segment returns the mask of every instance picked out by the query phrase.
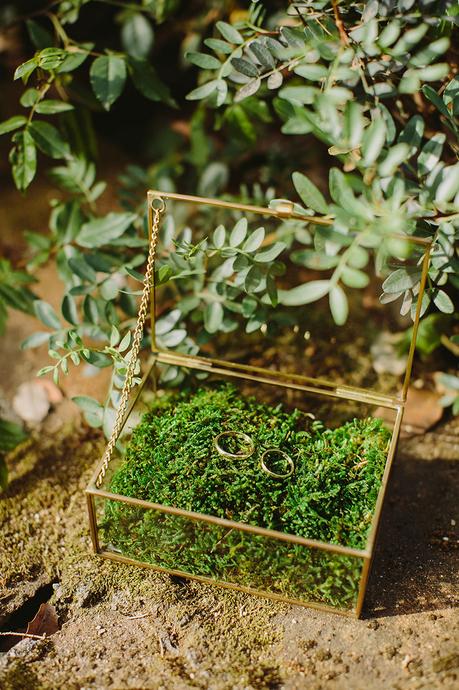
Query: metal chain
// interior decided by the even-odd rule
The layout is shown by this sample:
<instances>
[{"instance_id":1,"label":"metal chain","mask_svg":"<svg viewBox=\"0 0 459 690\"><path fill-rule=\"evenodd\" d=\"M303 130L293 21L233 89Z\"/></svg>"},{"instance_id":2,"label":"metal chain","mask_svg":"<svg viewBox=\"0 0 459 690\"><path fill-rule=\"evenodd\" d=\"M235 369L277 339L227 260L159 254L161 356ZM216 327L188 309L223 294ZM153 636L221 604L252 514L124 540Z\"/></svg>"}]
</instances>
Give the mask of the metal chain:
<instances>
[{"instance_id":1,"label":"metal chain","mask_svg":"<svg viewBox=\"0 0 459 690\"><path fill-rule=\"evenodd\" d=\"M150 243L142 295L139 310L138 317L133 336L132 346L119 406L114 426L104 454L101 467L95 483L97 488L99 488L106 474L117 439L119 435L126 410L130 392L133 384L134 375L150 299L151 288L153 283L155 258L159 232L159 228L161 216L165 209L165 204L162 199L158 199L161 203L160 207L151 206L152 220Z\"/></svg>"}]
</instances>

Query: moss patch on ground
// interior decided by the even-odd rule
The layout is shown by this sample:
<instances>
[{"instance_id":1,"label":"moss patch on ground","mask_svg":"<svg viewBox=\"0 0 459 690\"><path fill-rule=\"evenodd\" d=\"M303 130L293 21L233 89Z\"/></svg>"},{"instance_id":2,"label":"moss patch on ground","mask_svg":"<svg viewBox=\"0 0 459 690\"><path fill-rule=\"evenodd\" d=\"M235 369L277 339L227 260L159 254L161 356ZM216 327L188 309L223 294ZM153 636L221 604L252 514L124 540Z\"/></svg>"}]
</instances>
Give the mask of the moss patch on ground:
<instances>
[{"instance_id":1,"label":"moss patch on ground","mask_svg":"<svg viewBox=\"0 0 459 690\"><path fill-rule=\"evenodd\" d=\"M289 411L259 403L255 399L241 396L234 386L220 385L165 395L157 400L134 432L127 448L125 461L112 478L109 488L115 493L324 541L364 549L385 464L390 434L377 419L353 420L336 429L329 429L298 410ZM102 527L106 542L126 555L164 567L241 584L292 597L323 602L336 606L352 607L357 593L362 564L360 559L329 553L266 537L115 502L107 502ZM243 431L253 439L255 451L249 458L227 459L214 449L214 438L223 431ZM295 474L285 479L271 478L260 466L261 453L269 448L279 448L295 462ZM281 475L283 459L279 456L274 470ZM237 452L240 448L229 445L226 450ZM235 445L241 441L229 438Z\"/></svg>"}]
</instances>

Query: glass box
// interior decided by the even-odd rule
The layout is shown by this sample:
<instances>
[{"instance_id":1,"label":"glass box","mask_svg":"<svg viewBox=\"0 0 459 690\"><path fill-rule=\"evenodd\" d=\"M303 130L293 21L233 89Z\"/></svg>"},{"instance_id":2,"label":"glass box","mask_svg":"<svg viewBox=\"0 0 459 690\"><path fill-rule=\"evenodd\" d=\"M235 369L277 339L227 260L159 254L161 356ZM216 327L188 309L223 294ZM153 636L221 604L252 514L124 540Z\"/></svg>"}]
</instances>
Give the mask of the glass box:
<instances>
[{"instance_id":1,"label":"glass box","mask_svg":"<svg viewBox=\"0 0 459 690\"><path fill-rule=\"evenodd\" d=\"M344 357L333 359L341 342L329 342L330 358L325 357L319 336L312 357L302 360L286 334L288 322L276 336L294 354L281 363L276 361L276 341L261 332L240 334L236 329L214 345L203 342L199 352L184 348L169 349L155 334L163 287L151 289L152 353L141 384L134 389L113 456L108 466L99 465L86 491L94 551L103 557L298 604L359 617L362 609L384 497L399 435L413 359L418 324L429 259L429 245L424 239L410 237L406 240L416 248L415 254L402 260L419 265L420 283L404 377L400 387L395 377L383 382L373 381L369 372L362 377L363 385L353 385L359 364ZM332 434L370 420L385 419L374 424L370 436L379 442L381 455L377 483L365 495L365 509L356 519L365 523L358 536L326 516L333 513L333 486L326 497L309 494L308 510L316 519L292 529L288 519L293 507L302 503L299 469L287 480L282 473L268 475L260 463L261 448L250 455L216 456L214 440L209 456L200 452L189 458L189 470L173 478L175 493L164 494L157 471L146 462L151 477L142 476L142 465L131 473L137 490L122 491L124 475L135 465L136 431L143 414L173 414L179 407L168 406L170 384L177 390L188 390L211 395L220 390L229 391L243 411L247 400L266 405L267 418L278 409L298 416L298 434L314 438L315 448L326 448ZM311 222L295 210L295 205L284 201L270 209L160 192L148 192L151 233L153 206L157 201L181 204L190 209L209 209L231 215L232 219L264 217L266 223ZM363 455L345 459L347 507L341 515L344 526L353 509L349 502L358 472L373 460L370 445ZM224 503L240 481L251 508L235 514L224 510ZM216 491L221 514L191 509L195 504L206 505L206 486ZM256 519L261 505L258 491L272 491L272 501L267 520ZM186 494L187 474L203 494L202 500ZM311 473L322 478L323 466L308 450ZM311 334L301 326L301 353L309 352ZM262 348L272 348L269 367L257 365ZM343 328L362 330L362 312ZM309 426L315 417L324 424L313 435ZM244 433L245 416L239 409L237 429ZM321 535L330 534L330 539L317 538L313 526L319 523ZM306 314L315 310L317 304L307 305ZM189 222L190 214L183 214L183 227ZM326 317L320 317L317 333L323 333L320 324ZM306 361L308 376L300 373ZM168 449L166 433L161 444ZM321 371L329 359L329 370ZM232 406L223 409L231 416ZM205 433L206 420L200 422Z\"/></svg>"}]
</instances>

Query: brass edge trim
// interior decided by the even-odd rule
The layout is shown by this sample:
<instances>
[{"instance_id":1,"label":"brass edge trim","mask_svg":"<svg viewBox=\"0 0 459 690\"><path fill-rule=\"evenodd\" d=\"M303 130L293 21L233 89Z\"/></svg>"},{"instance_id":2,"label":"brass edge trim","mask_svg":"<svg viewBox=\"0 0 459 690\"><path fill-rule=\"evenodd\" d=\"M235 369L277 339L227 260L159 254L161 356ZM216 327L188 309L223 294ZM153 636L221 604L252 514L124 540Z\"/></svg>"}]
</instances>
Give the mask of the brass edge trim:
<instances>
[{"instance_id":1,"label":"brass edge trim","mask_svg":"<svg viewBox=\"0 0 459 690\"><path fill-rule=\"evenodd\" d=\"M291 375L287 373L252 367L245 365L236 365L232 362L203 358L161 350L157 350L155 354L159 363L172 364L214 373L245 379L296 390L347 400L351 399L358 402L394 409L398 409L401 404L399 400L368 392L364 393L359 389L343 386L339 386L332 389L325 389L298 383L291 383L281 379L303 379L298 375ZM247 372L253 371L264 374L265 376L255 375ZM308 382L321 381L309 377ZM327 386L333 385L327 382Z\"/></svg>"},{"instance_id":2,"label":"brass edge trim","mask_svg":"<svg viewBox=\"0 0 459 690\"><path fill-rule=\"evenodd\" d=\"M336 545L305 538L294 535L234 521L210 515L198 513L171 506L167 506L131 497L125 496L96 488L88 487L87 492L95 496L113 501L141 507L151 510L174 515L198 522L203 522L258 535L264 537L284 541L319 550L326 551L340 555L358 558L368 557L370 553L368 549L361 550L341 545Z\"/></svg>"},{"instance_id":3,"label":"brass edge trim","mask_svg":"<svg viewBox=\"0 0 459 690\"><path fill-rule=\"evenodd\" d=\"M340 615L352 618L356 618L356 614L355 609L342 609L325 604L286 597L280 594L272 593L267 591L227 582L198 575L195 575L182 571L170 569L133 559L107 550L101 550L98 555L106 559L151 569L155 571L192 580L226 589L230 589L254 595L268 598L276 601L318 610Z\"/></svg>"},{"instance_id":4,"label":"brass edge trim","mask_svg":"<svg viewBox=\"0 0 459 690\"><path fill-rule=\"evenodd\" d=\"M366 592L369 575L372 560L370 557L364 559L360 581L359 585L359 589L357 601L356 606L356 617L360 618L361 613L363 606Z\"/></svg>"},{"instance_id":5,"label":"brass edge trim","mask_svg":"<svg viewBox=\"0 0 459 690\"><path fill-rule=\"evenodd\" d=\"M283 219L296 219L315 224L329 226L333 224L333 219L320 216L310 216L296 213L292 210L285 210L244 204L236 202L230 202L217 199L207 198L155 190L149 190L148 195L149 199L156 198L168 199L197 204L222 208L226 208L230 210L236 210ZM288 202L293 209L293 202L284 201Z\"/></svg>"},{"instance_id":6,"label":"brass edge trim","mask_svg":"<svg viewBox=\"0 0 459 690\"><path fill-rule=\"evenodd\" d=\"M282 219L295 219L300 220L318 225L330 226L334 223L334 219L325 216L309 216L297 213L280 209L274 209L215 199L162 191L158 190L148 190L147 195L150 203L153 198L171 199L184 202L243 211L268 216L276 217ZM390 233L389 237L406 240L415 244L426 246L431 246L431 240L414 236L405 235L402 233ZM292 209L294 204L288 200L283 200L287 203L291 204Z\"/></svg>"},{"instance_id":7,"label":"brass edge trim","mask_svg":"<svg viewBox=\"0 0 459 690\"><path fill-rule=\"evenodd\" d=\"M148 379L155 364L156 358L153 356L153 360L149 363L146 371L140 383L137 388L133 397L127 409L122 425L120 429L121 434L134 406L137 402L140 395ZM103 457L102 457L90 479L87 490L91 490L96 488L96 481L103 463Z\"/></svg>"},{"instance_id":8,"label":"brass edge trim","mask_svg":"<svg viewBox=\"0 0 459 690\"><path fill-rule=\"evenodd\" d=\"M425 252L423 260L421 276L414 320L413 325L413 330L410 345L402 388L400 395L402 400L405 402L411 377L413 362L415 354L417 337L421 314L422 304L429 268L431 247Z\"/></svg>"},{"instance_id":9,"label":"brass edge trim","mask_svg":"<svg viewBox=\"0 0 459 690\"><path fill-rule=\"evenodd\" d=\"M379 526L382 509L387 489L389 477L396 451L404 411L404 407L400 404L396 417L387 457L385 470L382 479L376 502L371 525L367 540L367 550L372 557L377 531Z\"/></svg>"},{"instance_id":10,"label":"brass edge trim","mask_svg":"<svg viewBox=\"0 0 459 690\"><path fill-rule=\"evenodd\" d=\"M151 348L153 351L156 347L156 334L155 330L156 316L156 297L155 274L155 265L153 265L152 282L150 292L150 313L151 335ZM153 209L150 200L147 205L148 229L149 244L151 245L153 224Z\"/></svg>"}]
</instances>

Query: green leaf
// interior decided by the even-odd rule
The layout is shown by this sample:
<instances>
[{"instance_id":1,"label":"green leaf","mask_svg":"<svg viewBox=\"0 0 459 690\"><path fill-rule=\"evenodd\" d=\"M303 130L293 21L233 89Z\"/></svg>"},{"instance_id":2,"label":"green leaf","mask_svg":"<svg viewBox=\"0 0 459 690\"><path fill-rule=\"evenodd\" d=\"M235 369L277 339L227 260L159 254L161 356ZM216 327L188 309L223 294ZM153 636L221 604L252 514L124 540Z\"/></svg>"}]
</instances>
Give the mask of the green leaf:
<instances>
[{"instance_id":1,"label":"green leaf","mask_svg":"<svg viewBox=\"0 0 459 690\"><path fill-rule=\"evenodd\" d=\"M14 76L14 80L22 78L25 83L27 82L28 78L33 71L38 67L38 62L36 58L34 58L20 65L19 65L15 71Z\"/></svg>"},{"instance_id":2,"label":"green leaf","mask_svg":"<svg viewBox=\"0 0 459 690\"><path fill-rule=\"evenodd\" d=\"M442 169L441 174L441 181L437 188L435 195L435 201L438 203L448 202L453 198L459 189L459 162L454 165L448 166Z\"/></svg>"},{"instance_id":3,"label":"green leaf","mask_svg":"<svg viewBox=\"0 0 459 690\"><path fill-rule=\"evenodd\" d=\"M204 312L204 322L205 328L208 333L213 333L217 332L220 328L222 324L224 315L224 311L222 306L220 302L215 301L207 304Z\"/></svg>"},{"instance_id":4,"label":"green leaf","mask_svg":"<svg viewBox=\"0 0 459 690\"><path fill-rule=\"evenodd\" d=\"M5 121L0 124L0 135L6 134L19 128L23 126L27 121L25 117L21 115L17 115L19 116L14 116Z\"/></svg>"},{"instance_id":5,"label":"green leaf","mask_svg":"<svg viewBox=\"0 0 459 690\"><path fill-rule=\"evenodd\" d=\"M63 299L61 309L63 315L66 320L73 325L77 325L79 322L77 307L74 299L70 294L66 294Z\"/></svg>"},{"instance_id":6,"label":"green leaf","mask_svg":"<svg viewBox=\"0 0 459 690\"><path fill-rule=\"evenodd\" d=\"M243 43L243 38L239 32L231 25L227 23L219 20L216 24L217 29L223 37L223 38L233 44L239 45Z\"/></svg>"},{"instance_id":7,"label":"green leaf","mask_svg":"<svg viewBox=\"0 0 459 690\"><path fill-rule=\"evenodd\" d=\"M449 73L450 69L449 63L438 63L426 67L421 70L419 69L421 80L430 82L439 81L446 77Z\"/></svg>"},{"instance_id":8,"label":"green leaf","mask_svg":"<svg viewBox=\"0 0 459 690\"><path fill-rule=\"evenodd\" d=\"M349 265L343 268L341 275L342 280L347 286L355 288L363 288L367 286L369 282L369 278L367 274L361 271L356 268L351 268Z\"/></svg>"},{"instance_id":9,"label":"green leaf","mask_svg":"<svg viewBox=\"0 0 459 690\"><path fill-rule=\"evenodd\" d=\"M378 171L381 177L387 177L393 175L400 165L410 157L410 146L406 143L399 143L390 148L386 156L379 166Z\"/></svg>"},{"instance_id":10,"label":"green leaf","mask_svg":"<svg viewBox=\"0 0 459 690\"><path fill-rule=\"evenodd\" d=\"M271 53L265 45L259 41L254 41L249 46L250 50L255 56L261 64L261 65L267 69L273 69L276 63Z\"/></svg>"},{"instance_id":11,"label":"green leaf","mask_svg":"<svg viewBox=\"0 0 459 690\"><path fill-rule=\"evenodd\" d=\"M56 127L45 121L32 121L28 129L39 149L44 153L55 159L64 158L70 155L70 149L69 145L62 137Z\"/></svg>"},{"instance_id":12,"label":"green leaf","mask_svg":"<svg viewBox=\"0 0 459 690\"><path fill-rule=\"evenodd\" d=\"M276 307L278 303L278 291L276 286L275 281L273 276L269 274L266 281L267 293L269 297L272 307Z\"/></svg>"},{"instance_id":13,"label":"green leaf","mask_svg":"<svg viewBox=\"0 0 459 690\"><path fill-rule=\"evenodd\" d=\"M5 491L8 485L8 470L4 456L0 454L0 492Z\"/></svg>"},{"instance_id":14,"label":"green leaf","mask_svg":"<svg viewBox=\"0 0 459 690\"><path fill-rule=\"evenodd\" d=\"M62 101L50 99L47 99L40 102L36 105L35 111L40 114L55 114L69 111L74 110L74 106L72 104Z\"/></svg>"},{"instance_id":15,"label":"green leaf","mask_svg":"<svg viewBox=\"0 0 459 690\"><path fill-rule=\"evenodd\" d=\"M166 316L162 317L156 321L155 326L155 332L157 336L161 336L166 334L170 332L178 323L182 317L182 312L178 309L174 309L169 312Z\"/></svg>"},{"instance_id":16,"label":"green leaf","mask_svg":"<svg viewBox=\"0 0 459 690\"><path fill-rule=\"evenodd\" d=\"M363 165L367 167L373 164L379 156L385 143L386 137L386 124L382 117L376 117L369 127L365 130L362 141L362 145Z\"/></svg>"},{"instance_id":17,"label":"green leaf","mask_svg":"<svg viewBox=\"0 0 459 690\"><path fill-rule=\"evenodd\" d=\"M79 48L73 52L69 52L61 64L57 67L56 71L60 74L68 73L73 71L80 67L88 57L91 51L94 47L94 44L86 42L79 45Z\"/></svg>"},{"instance_id":18,"label":"green leaf","mask_svg":"<svg viewBox=\"0 0 459 690\"><path fill-rule=\"evenodd\" d=\"M352 101L348 101L345 109L344 132L345 139L351 148L355 148L360 147L364 129L364 122L362 114L362 109L359 103Z\"/></svg>"},{"instance_id":19,"label":"green leaf","mask_svg":"<svg viewBox=\"0 0 459 690\"><path fill-rule=\"evenodd\" d=\"M252 233L249 236L246 240L242 248L243 251L248 253L256 251L262 244L264 240L265 236L265 230L263 227L259 227Z\"/></svg>"},{"instance_id":20,"label":"green leaf","mask_svg":"<svg viewBox=\"0 0 459 690\"><path fill-rule=\"evenodd\" d=\"M27 19L25 23L31 41L35 47L39 50L43 49L53 44L53 37L51 33L44 28L36 21L32 19Z\"/></svg>"},{"instance_id":21,"label":"green leaf","mask_svg":"<svg viewBox=\"0 0 459 690\"><path fill-rule=\"evenodd\" d=\"M189 52L185 54L185 56L189 62L203 69L212 69L210 70L220 69L221 63L218 59L211 55L203 53L197 52Z\"/></svg>"},{"instance_id":22,"label":"green leaf","mask_svg":"<svg viewBox=\"0 0 459 690\"><path fill-rule=\"evenodd\" d=\"M316 64L302 64L294 69L295 74L304 78L310 81L319 81L326 78L328 75L328 69L324 65Z\"/></svg>"},{"instance_id":23,"label":"green leaf","mask_svg":"<svg viewBox=\"0 0 459 690\"><path fill-rule=\"evenodd\" d=\"M49 341L50 336L49 332L38 331L34 333L28 337L23 341L20 346L22 350L38 347L45 343Z\"/></svg>"},{"instance_id":24,"label":"green leaf","mask_svg":"<svg viewBox=\"0 0 459 690\"><path fill-rule=\"evenodd\" d=\"M381 47L385 48L391 45L396 41L400 34L401 29L399 20L395 19L385 26L381 32L378 38L378 42Z\"/></svg>"},{"instance_id":25,"label":"green leaf","mask_svg":"<svg viewBox=\"0 0 459 690\"><path fill-rule=\"evenodd\" d=\"M334 320L337 325L343 325L347 319L349 311L348 301L345 292L339 285L335 285L330 289L329 298L330 309Z\"/></svg>"},{"instance_id":26,"label":"green leaf","mask_svg":"<svg viewBox=\"0 0 459 690\"><path fill-rule=\"evenodd\" d=\"M305 283L289 290L279 290L279 303L285 306L298 306L314 302L322 298L329 292L330 286L330 280L316 280Z\"/></svg>"},{"instance_id":27,"label":"green leaf","mask_svg":"<svg viewBox=\"0 0 459 690\"><path fill-rule=\"evenodd\" d=\"M414 115L408 122L401 133L398 139L398 143L407 143L410 147L410 151L409 156L412 156L419 148L423 137L425 124L421 115Z\"/></svg>"},{"instance_id":28,"label":"green leaf","mask_svg":"<svg viewBox=\"0 0 459 690\"><path fill-rule=\"evenodd\" d=\"M39 91L35 88L27 88L24 92L20 98L20 104L24 107L30 107L34 105L39 100L40 96Z\"/></svg>"},{"instance_id":29,"label":"green leaf","mask_svg":"<svg viewBox=\"0 0 459 690\"><path fill-rule=\"evenodd\" d=\"M239 220L234 227L230 235L229 241L230 247L238 247L244 240L247 234L247 229L248 225L247 220L245 217Z\"/></svg>"},{"instance_id":30,"label":"green leaf","mask_svg":"<svg viewBox=\"0 0 459 690\"><path fill-rule=\"evenodd\" d=\"M439 39L434 41L417 52L411 59L409 63L415 67L424 67L430 63L448 50L449 46L449 39L446 35Z\"/></svg>"},{"instance_id":31,"label":"green leaf","mask_svg":"<svg viewBox=\"0 0 459 690\"><path fill-rule=\"evenodd\" d=\"M251 80L240 89L239 90L234 97L234 102L239 102L253 95L258 91L261 86L261 82L260 78L256 78Z\"/></svg>"},{"instance_id":32,"label":"green leaf","mask_svg":"<svg viewBox=\"0 0 459 690\"><path fill-rule=\"evenodd\" d=\"M421 276L421 271L415 267L407 267L403 268L397 269L389 275L383 283L382 287L385 293L401 293L406 290L411 289L419 283Z\"/></svg>"},{"instance_id":33,"label":"green leaf","mask_svg":"<svg viewBox=\"0 0 459 690\"><path fill-rule=\"evenodd\" d=\"M428 24L424 23L421 23L412 29L408 29L401 37L392 49L389 51L391 55L398 56L403 55L411 51L412 48L419 43L428 30Z\"/></svg>"},{"instance_id":34,"label":"green leaf","mask_svg":"<svg viewBox=\"0 0 459 690\"><path fill-rule=\"evenodd\" d=\"M12 173L16 186L20 191L24 191L30 184L35 176L37 164L35 143L30 133L26 129L22 132L16 133L13 137L14 146L10 153L9 160L12 166Z\"/></svg>"},{"instance_id":35,"label":"green leaf","mask_svg":"<svg viewBox=\"0 0 459 690\"><path fill-rule=\"evenodd\" d=\"M435 295L434 293L433 301L437 308L442 312L447 314L451 314L455 312L454 304L450 297L442 290L438 290Z\"/></svg>"},{"instance_id":36,"label":"green leaf","mask_svg":"<svg viewBox=\"0 0 459 690\"><path fill-rule=\"evenodd\" d=\"M284 242L276 242L271 246L264 250L254 255L254 261L261 263L268 263L273 261L285 250L286 246Z\"/></svg>"},{"instance_id":37,"label":"green leaf","mask_svg":"<svg viewBox=\"0 0 459 690\"><path fill-rule=\"evenodd\" d=\"M12 450L20 443L27 439L27 435L21 426L13 422L8 421L4 419L0 419L0 453L4 453Z\"/></svg>"},{"instance_id":38,"label":"green leaf","mask_svg":"<svg viewBox=\"0 0 459 690\"><path fill-rule=\"evenodd\" d=\"M135 59L131 57L129 60L129 66L130 72L135 88L146 98L155 102L163 102L171 106L175 106L175 102L171 96L169 88L161 81L152 65L148 61Z\"/></svg>"},{"instance_id":39,"label":"green leaf","mask_svg":"<svg viewBox=\"0 0 459 690\"><path fill-rule=\"evenodd\" d=\"M97 428L102 426L104 414L104 407L94 399L87 396L76 396L71 399L82 409L87 423L92 427Z\"/></svg>"},{"instance_id":40,"label":"green leaf","mask_svg":"<svg viewBox=\"0 0 459 690\"><path fill-rule=\"evenodd\" d=\"M97 274L93 269L87 262L83 256L76 256L69 258L68 263L71 269L79 278L92 284L96 283L97 279Z\"/></svg>"},{"instance_id":41,"label":"green leaf","mask_svg":"<svg viewBox=\"0 0 459 690\"><path fill-rule=\"evenodd\" d=\"M120 333L118 329L115 325L112 325L112 327L110 337L110 347L114 348L115 347L117 346L120 341L121 337Z\"/></svg>"},{"instance_id":42,"label":"green leaf","mask_svg":"<svg viewBox=\"0 0 459 690\"><path fill-rule=\"evenodd\" d=\"M329 189L332 199L338 204L344 207L350 196L354 200L351 188L347 185L346 179L342 171L337 168L331 168L329 172Z\"/></svg>"},{"instance_id":43,"label":"green leaf","mask_svg":"<svg viewBox=\"0 0 459 690\"><path fill-rule=\"evenodd\" d=\"M137 217L134 213L118 213L112 212L102 218L99 218L88 222L83 225L79 234L76 239L79 245L85 247L100 247L122 236L125 231L129 228Z\"/></svg>"},{"instance_id":44,"label":"green leaf","mask_svg":"<svg viewBox=\"0 0 459 690\"><path fill-rule=\"evenodd\" d=\"M421 89L425 97L429 100L434 104L441 114L450 119L451 115L447 107L442 99L433 88L425 84Z\"/></svg>"},{"instance_id":45,"label":"green leaf","mask_svg":"<svg viewBox=\"0 0 459 690\"><path fill-rule=\"evenodd\" d=\"M339 256L330 256L322 254L310 249L294 251L290 254L291 260L298 265L302 265L314 270L326 270L335 267L339 262Z\"/></svg>"},{"instance_id":46,"label":"green leaf","mask_svg":"<svg viewBox=\"0 0 459 690\"><path fill-rule=\"evenodd\" d=\"M36 315L39 320L47 326L52 329L58 330L62 327L59 319L57 315L52 306L48 303L42 300L35 300L33 304L34 310Z\"/></svg>"},{"instance_id":47,"label":"green leaf","mask_svg":"<svg viewBox=\"0 0 459 690\"><path fill-rule=\"evenodd\" d=\"M142 59L147 57L153 48L154 38L154 32L151 24L145 16L140 12L135 12L129 14L127 20L123 23L121 31L121 39L124 50L132 57Z\"/></svg>"},{"instance_id":48,"label":"green leaf","mask_svg":"<svg viewBox=\"0 0 459 690\"><path fill-rule=\"evenodd\" d=\"M109 110L111 106L121 94L125 85L126 75L126 64L124 59L113 55L97 57L93 62L90 69L90 80L94 93L105 109Z\"/></svg>"},{"instance_id":49,"label":"green leaf","mask_svg":"<svg viewBox=\"0 0 459 690\"><path fill-rule=\"evenodd\" d=\"M435 133L429 140L422 149L418 157L418 173L423 176L428 174L435 168L441 157L444 144L446 139L446 135L442 133Z\"/></svg>"},{"instance_id":50,"label":"green leaf","mask_svg":"<svg viewBox=\"0 0 459 690\"><path fill-rule=\"evenodd\" d=\"M212 94L216 91L218 84L219 80L211 80L203 85L198 87L190 92L186 97L187 100L200 100L205 98Z\"/></svg>"},{"instance_id":51,"label":"green leaf","mask_svg":"<svg viewBox=\"0 0 459 690\"><path fill-rule=\"evenodd\" d=\"M443 101L447 106L452 104L452 113L457 116L459 115L459 76L457 73L450 82L446 86L443 92Z\"/></svg>"},{"instance_id":52,"label":"green leaf","mask_svg":"<svg viewBox=\"0 0 459 690\"><path fill-rule=\"evenodd\" d=\"M162 265L155 273L155 285L161 285L166 283L172 278L174 274L172 268L167 265Z\"/></svg>"},{"instance_id":53,"label":"green leaf","mask_svg":"<svg viewBox=\"0 0 459 690\"><path fill-rule=\"evenodd\" d=\"M68 54L66 50L59 48L49 47L44 49L39 52L37 57L38 61L38 66L45 70L50 71L54 70L60 66Z\"/></svg>"},{"instance_id":54,"label":"green leaf","mask_svg":"<svg viewBox=\"0 0 459 690\"><path fill-rule=\"evenodd\" d=\"M348 264L352 267L358 269L364 268L367 265L369 258L368 252L360 246L353 246L349 251L347 257Z\"/></svg>"},{"instance_id":55,"label":"green leaf","mask_svg":"<svg viewBox=\"0 0 459 690\"><path fill-rule=\"evenodd\" d=\"M204 39L204 44L216 52L224 54L231 54L233 50L233 46L224 41L220 39L210 38Z\"/></svg>"},{"instance_id":56,"label":"green leaf","mask_svg":"<svg viewBox=\"0 0 459 690\"><path fill-rule=\"evenodd\" d=\"M162 347L170 348L177 347L185 338L187 334L186 329L175 329L165 334L160 338Z\"/></svg>"},{"instance_id":57,"label":"green leaf","mask_svg":"<svg viewBox=\"0 0 459 690\"><path fill-rule=\"evenodd\" d=\"M235 69L237 71L246 76L251 78L254 77L254 78L258 77L259 72L257 68L253 63L246 59L242 58L232 58L231 63Z\"/></svg>"},{"instance_id":58,"label":"green leaf","mask_svg":"<svg viewBox=\"0 0 459 690\"><path fill-rule=\"evenodd\" d=\"M280 98L287 100L295 104L302 105L308 105L313 103L318 93L318 89L310 86L286 86L279 91ZM296 113L295 117L290 119L303 121L302 113ZM307 122L311 128L309 120L303 120Z\"/></svg>"},{"instance_id":59,"label":"green leaf","mask_svg":"<svg viewBox=\"0 0 459 690\"><path fill-rule=\"evenodd\" d=\"M226 237L226 231L223 225L219 225L215 230L213 234L213 242L214 246L218 249L220 249L224 246Z\"/></svg>"},{"instance_id":60,"label":"green leaf","mask_svg":"<svg viewBox=\"0 0 459 690\"><path fill-rule=\"evenodd\" d=\"M306 207L311 208L318 213L327 214L328 212L328 206L324 197L320 191L306 176L299 172L294 172L292 176L294 186L296 190Z\"/></svg>"},{"instance_id":61,"label":"green leaf","mask_svg":"<svg viewBox=\"0 0 459 690\"><path fill-rule=\"evenodd\" d=\"M454 375L446 374L442 374L439 378L442 385L451 390L459 391L459 377Z\"/></svg>"}]
</instances>

